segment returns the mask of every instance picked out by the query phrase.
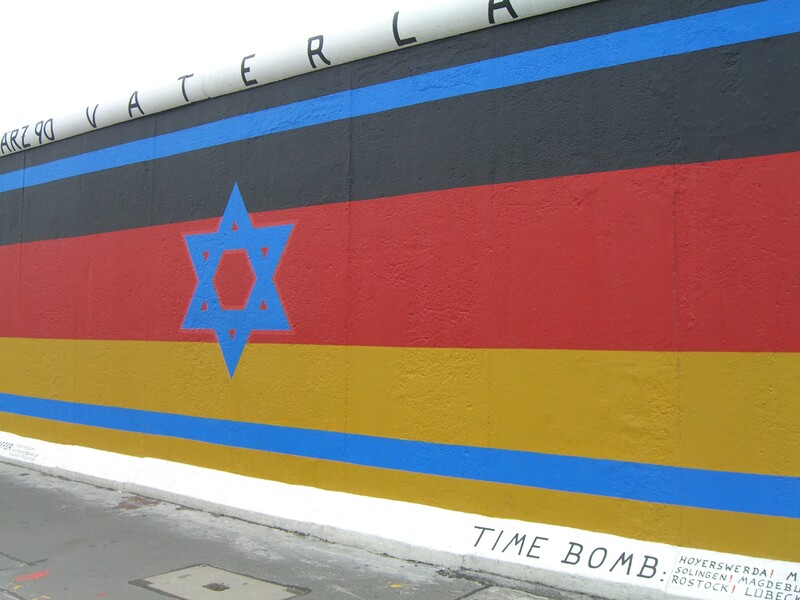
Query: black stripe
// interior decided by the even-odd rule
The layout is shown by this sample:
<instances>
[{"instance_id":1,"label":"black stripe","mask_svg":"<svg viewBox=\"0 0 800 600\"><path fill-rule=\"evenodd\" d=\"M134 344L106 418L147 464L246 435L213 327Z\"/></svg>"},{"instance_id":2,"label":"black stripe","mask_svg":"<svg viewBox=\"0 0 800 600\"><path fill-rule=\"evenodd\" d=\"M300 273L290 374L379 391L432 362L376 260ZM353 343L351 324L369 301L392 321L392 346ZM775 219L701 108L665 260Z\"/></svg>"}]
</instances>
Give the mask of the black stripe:
<instances>
[{"instance_id":1,"label":"black stripe","mask_svg":"<svg viewBox=\"0 0 800 600\"><path fill-rule=\"evenodd\" d=\"M13 191L0 194L0 245L19 243L22 239L22 222L23 190L18 189ZM24 164L25 153L10 155L0 160L0 165L8 171L20 170ZM0 282L0 285L7 285L7 282Z\"/></svg>"},{"instance_id":2,"label":"black stripe","mask_svg":"<svg viewBox=\"0 0 800 600\"><path fill-rule=\"evenodd\" d=\"M797 35L706 52L637 64L494 92L454 99L252 140L38 186L25 191L24 241L130 228L220 215L233 183L237 180L251 212L464 186L666 164L694 162L793 151L800 145L800 126L794 101L800 91L797 77L786 77L776 90L777 69L797 72ZM14 236L2 239L2 243L14 243ZM794 54L794 65L785 61Z\"/></svg>"},{"instance_id":3,"label":"black stripe","mask_svg":"<svg viewBox=\"0 0 800 600\"><path fill-rule=\"evenodd\" d=\"M800 91L798 72L797 36L788 36L695 54L635 64L418 106L297 131L293 131L43 185L25 190L23 242L219 216L234 182L238 181L249 210L260 211L489 183L784 152L798 149L800 130L794 99ZM2 214L20 214L20 197L3 194ZM0 244L19 242L18 229L2 227ZM240 93L220 99L248 97Z\"/></svg>"},{"instance_id":4,"label":"black stripe","mask_svg":"<svg viewBox=\"0 0 800 600\"><path fill-rule=\"evenodd\" d=\"M237 115L357 87L361 87L503 55L539 48L682 17L753 3L759 0L615 0L597 2L502 25L501 33L491 28L430 43L407 47L399 51L317 71L311 74L188 105L177 109L140 118L45 146L33 148L25 153L28 167L69 156L147 137L155 133L166 133ZM0 174L15 170L10 164L0 159Z\"/></svg>"}]
</instances>

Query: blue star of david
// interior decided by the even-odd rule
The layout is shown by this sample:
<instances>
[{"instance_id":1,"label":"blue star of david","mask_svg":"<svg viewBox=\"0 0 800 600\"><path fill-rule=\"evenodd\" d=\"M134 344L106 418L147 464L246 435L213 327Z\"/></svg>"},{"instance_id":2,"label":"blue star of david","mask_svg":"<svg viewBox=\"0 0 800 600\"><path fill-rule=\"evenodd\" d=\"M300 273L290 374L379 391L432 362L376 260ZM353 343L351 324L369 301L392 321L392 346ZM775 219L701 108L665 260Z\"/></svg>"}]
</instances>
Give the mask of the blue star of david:
<instances>
[{"instance_id":1,"label":"blue star of david","mask_svg":"<svg viewBox=\"0 0 800 600\"><path fill-rule=\"evenodd\" d=\"M198 280L197 286L188 308L182 327L186 329L214 330L225 361L229 376L233 376L251 332L255 330L286 331L291 329L281 303L273 278L292 229L292 224L254 228L238 187L235 183L217 231L213 233L186 235L184 237ZM255 281L244 308L240 310L223 309L215 289L213 279L221 260L223 253L232 250L245 250L255 275Z\"/></svg>"}]
</instances>

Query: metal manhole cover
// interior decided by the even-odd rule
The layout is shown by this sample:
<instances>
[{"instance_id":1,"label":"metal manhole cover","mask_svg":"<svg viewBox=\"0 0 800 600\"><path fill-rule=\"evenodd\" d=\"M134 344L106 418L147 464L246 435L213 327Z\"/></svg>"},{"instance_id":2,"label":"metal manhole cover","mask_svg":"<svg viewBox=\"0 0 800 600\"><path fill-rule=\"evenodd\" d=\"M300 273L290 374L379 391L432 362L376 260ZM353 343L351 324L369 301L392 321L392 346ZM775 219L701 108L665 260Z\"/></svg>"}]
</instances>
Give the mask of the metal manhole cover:
<instances>
[{"instance_id":1,"label":"metal manhole cover","mask_svg":"<svg viewBox=\"0 0 800 600\"><path fill-rule=\"evenodd\" d=\"M308 589L258 579L206 565L197 565L191 567L129 582L130 583L170 597L185 600L221 600L225 598L240 600L286 600L310 593Z\"/></svg>"}]
</instances>

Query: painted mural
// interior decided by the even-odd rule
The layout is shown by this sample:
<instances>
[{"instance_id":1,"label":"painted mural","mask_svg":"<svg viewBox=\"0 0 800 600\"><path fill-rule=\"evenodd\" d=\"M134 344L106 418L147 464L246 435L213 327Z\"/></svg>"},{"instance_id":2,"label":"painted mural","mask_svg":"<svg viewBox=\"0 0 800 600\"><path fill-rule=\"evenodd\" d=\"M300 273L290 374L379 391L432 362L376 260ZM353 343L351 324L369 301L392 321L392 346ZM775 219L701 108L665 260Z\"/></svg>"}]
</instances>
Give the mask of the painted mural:
<instances>
[{"instance_id":1,"label":"painted mural","mask_svg":"<svg viewBox=\"0 0 800 600\"><path fill-rule=\"evenodd\" d=\"M676 545L786 561L800 561L800 81L800 7L796 0L607 0L421 45L404 30L402 51L329 66L319 54L315 72L151 115L132 112L127 122L0 158L0 430L34 438L186 463L283 482ZM499 544L482 520L470 534L491 553ZM596 563L600 554L575 546L565 556ZM658 575L643 555L633 574ZM489 3L509 18L514 3Z\"/></svg>"}]
</instances>

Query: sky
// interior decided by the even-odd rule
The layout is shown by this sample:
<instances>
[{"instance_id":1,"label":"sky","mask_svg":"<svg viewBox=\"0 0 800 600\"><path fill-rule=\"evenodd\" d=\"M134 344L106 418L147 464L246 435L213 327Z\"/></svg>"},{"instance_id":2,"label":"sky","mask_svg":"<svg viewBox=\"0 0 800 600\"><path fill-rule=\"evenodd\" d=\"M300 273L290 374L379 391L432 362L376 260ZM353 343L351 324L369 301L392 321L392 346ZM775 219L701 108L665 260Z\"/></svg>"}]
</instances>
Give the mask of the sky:
<instances>
[{"instance_id":1,"label":"sky","mask_svg":"<svg viewBox=\"0 0 800 600\"><path fill-rule=\"evenodd\" d=\"M0 9L0 20L3 24L3 45L0 51L0 132L57 115L79 111L89 104L129 96L131 91L173 81L182 74L211 71L217 65L234 64L244 56L280 43L282 39L311 35L321 27L336 27L342 20L355 18L368 20L382 8L384 13L389 0L309 0L290 2L283 0L226 0L218 3L178 0L138 0L131 2L88 0L6 0ZM391 6L400 8L422 4L423 0L392 0Z\"/></svg>"}]
</instances>

